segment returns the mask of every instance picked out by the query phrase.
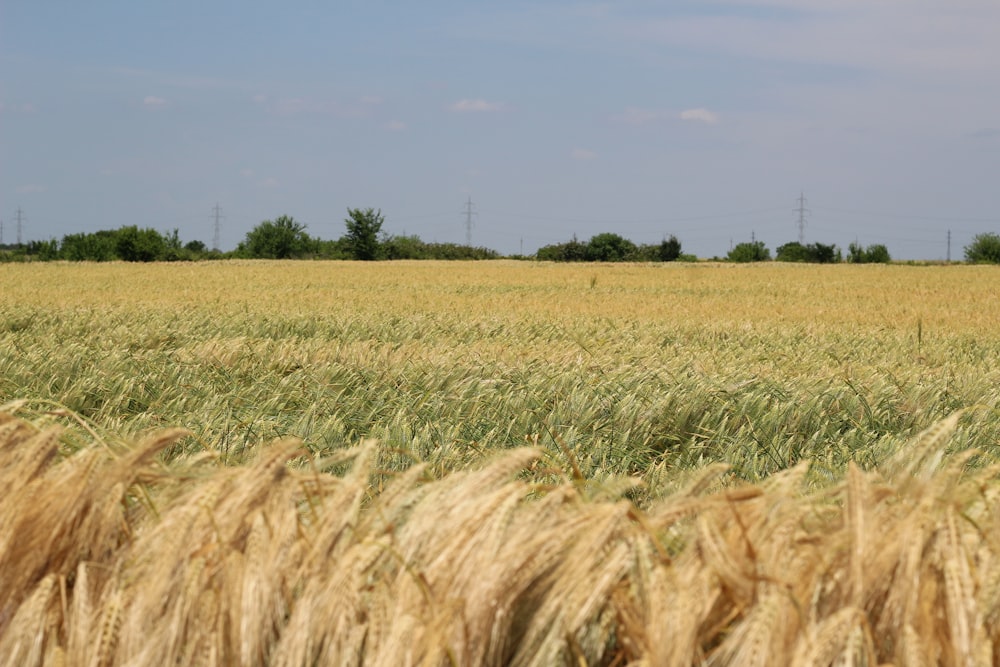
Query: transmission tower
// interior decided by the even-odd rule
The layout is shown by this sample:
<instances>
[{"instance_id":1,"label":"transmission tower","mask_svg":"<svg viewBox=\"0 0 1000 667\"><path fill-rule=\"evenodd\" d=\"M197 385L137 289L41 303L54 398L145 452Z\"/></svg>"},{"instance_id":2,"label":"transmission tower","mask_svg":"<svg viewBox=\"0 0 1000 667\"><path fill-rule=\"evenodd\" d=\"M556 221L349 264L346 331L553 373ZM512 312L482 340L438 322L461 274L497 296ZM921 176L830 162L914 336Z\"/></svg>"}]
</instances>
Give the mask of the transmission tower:
<instances>
[{"instance_id":1,"label":"transmission tower","mask_svg":"<svg viewBox=\"0 0 1000 667\"><path fill-rule=\"evenodd\" d=\"M473 216L478 214L474 210L470 195L466 203L464 211L465 215L466 237L466 245L471 247L472 243L472 230L474 226Z\"/></svg>"},{"instance_id":2,"label":"transmission tower","mask_svg":"<svg viewBox=\"0 0 1000 667\"><path fill-rule=\"evenodd\" d=\"M806 224L806 216L810 211L804 207L807 201L802 192L800 192L800 197L797 199L798 205L797 209L793 209L798 213L798 221L799 235L798 240L801 245L804 241L804 231Z\"/></svg>"},{"instance_id":3,"label":"transmission tower","mask_svg":"<svg viewBox=\"0 0 1000 667\"><path fill-rule=\"evenodd\" d=\"M16 211L16 234L17 244L19 247L22 243L22 223L23 221L22 210L19 206Z\"/></svg>"},{"instance_id":4,"label":"transmission tower","mask_svg":"<svg viewBox=\"0 0 1000 667\"><path fill-rule=\"evenodd\" d=\"M220 250L220 219L225 217L222 212L217 202L213 209L214 227L213 246L213 250L217 252Z\"/></svg>"}]
</instances>

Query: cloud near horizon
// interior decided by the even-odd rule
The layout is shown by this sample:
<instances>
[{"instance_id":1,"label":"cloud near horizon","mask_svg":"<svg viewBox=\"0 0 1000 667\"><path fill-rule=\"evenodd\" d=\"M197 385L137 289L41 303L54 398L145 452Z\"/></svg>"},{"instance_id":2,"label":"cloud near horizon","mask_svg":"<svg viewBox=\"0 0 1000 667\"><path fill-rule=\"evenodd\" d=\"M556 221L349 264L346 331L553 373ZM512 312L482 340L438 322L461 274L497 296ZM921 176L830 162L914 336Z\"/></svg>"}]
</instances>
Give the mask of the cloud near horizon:
<instances>
[{"instance_id":1,"label":"cloud near horizon","mask_svg":"<svg viewBox=\"0 0 1000 667\"><path fill-rule=\"evenodd\" d=\"M144 107L149 108L160 108L166 104L166 100L163 98L151 95L144 98L142 103Z\"/></svg>"},{"instance_id":2,"label":"cloud near horizon","mask_svg":"<svg viewBox=\"0 0 1000 667\"><path fill-rule=\"evenodd\" d=\"M501 110L502 104L490 102L480 98L481 99L463 99L453 104L449 107L451 111L458 112L492 112Z\"/></svg>"},{"instance_id":3,"label":"cloud near horizon","mask_svg":"<svg viewBox=\"0 0 1000 667\"><path fill-rule=\"evenodd\" d=\"M579 148L575 148L571 153L571 157L576 160L591 160L596 158L597 154L593 151L587 149Z\"/></svg>"},{"instance_id":4,"label":"cloud near horizon","mask_svg":"<svg viewBox=\"0 0 1000 667\"><path fill-rule=\"evenodd\" d=\"M720 115L717 113L704 108L683 110L678 116L681 120L686 121L702 122L708 124L717 124L720 120Z\"/></svg>"}]
</instances>

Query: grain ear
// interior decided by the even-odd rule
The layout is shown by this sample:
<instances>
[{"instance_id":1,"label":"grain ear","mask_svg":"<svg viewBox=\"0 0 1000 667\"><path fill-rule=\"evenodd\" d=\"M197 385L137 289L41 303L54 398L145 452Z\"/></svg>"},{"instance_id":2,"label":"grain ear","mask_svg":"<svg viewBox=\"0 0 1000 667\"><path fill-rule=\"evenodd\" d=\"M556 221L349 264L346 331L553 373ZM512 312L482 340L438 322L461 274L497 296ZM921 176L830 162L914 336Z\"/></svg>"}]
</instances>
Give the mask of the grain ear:
<instances>
[{"instance_id":1,"label":"grain ear","mask_svg":"<svg viewBox=\"0 0 1000 667\"><path fill-rule=\"evenodd\" d=\"M63 455L58 433L9 420L0 423L0 459L25 472L24 479L8 478L19 492L0 496L0 597L0 657L12 664L58 663L95 667L212 664L290 667L305 664L644 664L686 665L989 664L995 656L1000 630L997 574L1000 555L997 469L971 466L970 454L944 455L957 415L916 438L917 463L898 456L882 471L851 464L835 484L812 488L803 464L756 484L726 484L716 466L692 473L690 484L644 509L605 493L582 492L581 480L534 482L539 449L517 448L465 469L436 476L421 465L385 480L374 466L388 454L373 440L330 463L336 474L301 464L301 443L287 439L261 448L256 459L237 466L197 457L163 466L154 454L182 432L170 431L114 452L98 442Z\"/></svg>"}]
</instances>

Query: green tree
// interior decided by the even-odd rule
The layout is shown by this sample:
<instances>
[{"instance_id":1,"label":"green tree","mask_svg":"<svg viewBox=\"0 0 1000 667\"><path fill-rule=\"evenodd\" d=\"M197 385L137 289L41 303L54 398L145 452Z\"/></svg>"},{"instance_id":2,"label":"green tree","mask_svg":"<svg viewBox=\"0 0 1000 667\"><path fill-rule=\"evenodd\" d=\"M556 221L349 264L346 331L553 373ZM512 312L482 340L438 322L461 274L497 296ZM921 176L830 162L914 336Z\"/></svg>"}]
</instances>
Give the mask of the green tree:
<instances>
[{"instance_id":1,"label":"green tree","mask_svg":"<svg viewBox=\"0 0 1000 667\"><path fill-rule=\"evenodd\" d=\"M848 263L867 263L867 257L864 248L858 242L851 242L848 247L847 259Z\"/></svg>"},{"instance_id":2,"label":"green tree","mask_svg":"<svg viewBox=\"0 0 1000 667\"><path fill-rule=\"evenodd\" d=\"M737 244L727 255L728 261L739 262L751 262L766 261L770 260L770 252L762 241L756 241L754 242L746 242Z\"/></svg>"},{"instance_id":3,"label":"green tree","mask_svg":"<svg viewBox=\"0 0 1000 667\"><path fill-rule=\"evenodd\" d=\"M882 244L869 245L867 250L857 243L853 242L849 244L847 260L850 263L888 263L891 259L887 247Z\"/></svg>"},{"instance_id":4,"label":"green tree","mask_svg":"<svg viewBox=\"0 0 1000 667\"><path fill-rule=\"evenodd\" d=\"M42 261L51 261L59 258L59 244L55 238L45 241L29 241L24 252L27 256L36 258Z\"/></svg>"},{"instance_id":5,"label":"green tree","mask_svg":"<svg viewBox=\"0 0 1000 667\"><path fill-rule=\"evenodd\" d=\"M317 244L305 231L306 225L295 221L292 217L283 215L273 221L265 220L247 233L246 238L237 249L237 254L244 257L255 258L284 259L305 257L316 252Z\"/></svg>"},{"instance_id":6,"label":"green tree","mask_svg":"<svg viewBox=\"0 0 1000 667\"><path fill-rule=\"evenodd\" d=\"M617 234L611 233L602 233L591 238L587 245L586 256L587 261L610 262L617 262L624 261L636 253L637 248L634 243Z\"/></svg>"},{"instance_id":7,"label":"green tree","mask_svg":"<svg viewBox=\"0 0 1000 667\"><path fill-rule=\"evenodd\" d=\"M74 261L111 261L118 258L117 249L117 232L109 230L102 230L92 233L80 233L63 236L60 247L60 254L63 259Z\"/></svg>"},{"instance_id":8,"label":"green tree","mask_svg":"<svg viewBox=\"0 0 1000 667\"><path fill-rule=\"evenodd\" d=\"M819 243L807 245L809 256L809 261L817 263L838 263L842 260L842 256L838 247L834 244L827 245Z\"/></svg>"},{"instance_id":9,"label":"green tree","mask_svg":"<svg viewBox=\"0 0 1000 667\"><path fill-rule=\"evenodd\" d=\"M842 258L841 252L835 244L827 245L819 243L804 245L798 242L790 242L778 247L775 256L776 261L791 262L832 263L840 262Z\"/></svg>"},{"instance_id":10,"label":"green tree","mask_svg":"<svg viewBox=\"0 0 1000 667\"><path fill-rule=\"evenodd\" d=\"M348 216L345 220L347 231L346 237L353 259L368 261L379 259L380 254L380 247L379 236L384 220L380 210L376 211L372 208L364 209L354 209L348 208Z\"/></svg>"},{"instance_id":11,"label":"green tree","mask_svg":"<svg viewBox=\"0 0 1000 667\"><path fill-rule=\"evenodd\" d=\"M806 262L810 261L809 252L806 246L799 242L795 241L781 245L777 248L775 257L776 261L789 262Z\"/></svg>"},{"instance_id":12,"label":"green tree","mask_svg":"<svg viewBox=\"0 0 1000 667\"><path fill-rule=\"evenodd\" d=\"M116 241L116 253L119 259L130 262L152 262L163 258L167 248L167 242L161 234L152 228L140 229L135 225L123 227L117 230Z\"/></svg>"},{"instance_id":13,"label":"green tree","mask_svg":"<svg viewBox=\"0 0 1000 667\"><path fill-rule=\"evenodd\" d=\"M658 257L659 261L667 262L677 260L680 256L682 251L680 242L673 234L667 239L663 240L659 246L658 251Z\"/></svg>"},{"instance_id":14,"label":"green tree","mask_svg":"<svg viewBox=\"0 0 1000 667\"><path fill-rule=\"evenodd\" d=\"M875 244L869 246L866 250L867 260L871 263L888 263L891 261L891 257L887 247L883 244Z\"/></svg>"},{"instance_id":15,"label":"green tree","mask_svg":"<svg viewBox=\"0 0 1000 667\"><path fill-rule=\"evenodd\" d=\"M878 243L868 246L868 250L865 250L865 254L868 255L868 261L874 264L887 264L892 261L892 257L889 254L889 250L883 243Z\"/></svg>"},{"instance_id":16,"label":"green tree","mask_svg":"<svg viewBox=\"0 0 1000 667\"><path fill-rule=\"evenodd\" d=\"M536 258L541 261L572 262L579 262L586 261L587 245L580 242L574 234L570 242L558 244L553 244L541 247L536 253Z\"/></svg>"},{"instance_id":17,"label":"green tree","mask_svg":"<svg viewBox=\"0 0 1000 667\"><path fill-rule=\"evenodd\" d=\"M1000 263L1000 237L995 233L982 233L974 237L971 244L965 247L965 256L967 261L975 263Z\"/></svg>"}]
</instances>

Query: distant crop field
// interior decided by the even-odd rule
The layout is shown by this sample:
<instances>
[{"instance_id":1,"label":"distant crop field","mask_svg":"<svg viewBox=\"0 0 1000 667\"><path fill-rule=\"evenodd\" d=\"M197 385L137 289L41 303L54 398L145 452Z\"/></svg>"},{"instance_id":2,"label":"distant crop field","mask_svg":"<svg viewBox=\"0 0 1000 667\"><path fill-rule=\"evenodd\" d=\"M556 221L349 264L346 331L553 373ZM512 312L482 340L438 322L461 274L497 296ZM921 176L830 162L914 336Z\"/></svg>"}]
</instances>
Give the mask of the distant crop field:
<instances>
[{"instance_id":1,"label":"distant crop field","mask_svg":"<svg viewBox=\"0 0 1000 667\"><path fill-rule=\"evenodd\" d=\"M148 264L0 264L0 665L188 665L674 665L997 664L1000 659L1000 418L1000 272L991 267L761 264L567 265L511 262L253 262Z\"/></svg>"}]
</instances>

